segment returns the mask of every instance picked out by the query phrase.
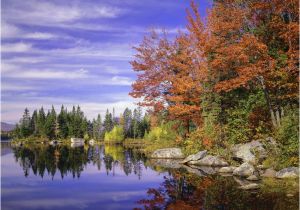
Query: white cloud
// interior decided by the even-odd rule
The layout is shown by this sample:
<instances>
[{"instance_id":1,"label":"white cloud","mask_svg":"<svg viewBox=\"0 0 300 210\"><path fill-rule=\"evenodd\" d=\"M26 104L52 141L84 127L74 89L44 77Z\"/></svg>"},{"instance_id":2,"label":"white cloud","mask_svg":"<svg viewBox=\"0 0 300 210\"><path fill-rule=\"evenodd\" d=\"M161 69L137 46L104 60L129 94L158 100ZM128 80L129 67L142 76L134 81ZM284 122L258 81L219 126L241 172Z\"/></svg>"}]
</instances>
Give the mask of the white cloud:
<instances>
[{"instance_id":1,"label":"white cloud","mask_svg":"<svg viewBox=\"0 0 300 210\"><path fill-rule=\"evenodd\" d=\"M35 56L17 56L13 57L4 59L2 57L2 64L0 65L4 66L9 65L13 65L17 63L27 64L31 64L44 62L47 61L48 58L47 57Z\"/></svg>"},{"instance_id":2,"label":"white cloud","mask_svg":"<svg viewBox=\"0 0 300 210\"><path fill-rule=\"evenodd\" d=\"M22 52L30 52L32 49L32 45L29 43L18 42L16 43L10 43L2 44L1 51L4 52L13 52L17 53Z\"/></svg>"},{"instance_id":3,"label":"white cloud","mask_svg":"<svg viewBox=\"0 0 300 210\"><path fill-rule=\"evenodd\" d=\"M132 79L128 77L119 76L116 76L112 77L111 81L117 84L122 85L131 85L133 83Z\"/></svg>"},{"instance_id":4,"label":"white cloud","mask_svg":"<svg viewBox=\"0 0 300 210\"><path fill-rule=\"evenodd\" d=\"M54 34L42 32L28 32L23 30L12 24L7 23L6 21L2 21L1 26L1 38L4 39L19 38L26 39L45 40L58 38L58 36Z\"/></svg>"},{"instance_id":5,"label":"white cloud","mask_svg":"<svg viewBox=\"0 0 300 210\"><path fill-rule=\"evenodd\" d=\"M29 90L33 90L37 87L28 85L20 84L10 83L4 82L6 83L2 83L1 86L1 91L20 91Z\"/></svg>"},{"instance_id":6,"label":"white cloud","mask_svg":"<svg viewBox=\"0 0 300 210\"><path fill-rule=\"evenodd\" d=\"M53 39L59 37L55 35L50 33L34 32L35 33L30 33L26 34L23 36L24 38L33 39L41 39L39 40L47 39L45 40L49 39Z\"/></svg>"},{"instance_id":7,"label":"white cloud","mask_svg":"<svg viewBox=\"0 0 300 210\"><path fill-rule=\"evenodd\" d=\"M53 2L49 2L32 0L20 1L13 0L8 4L2 4L4 8L3 11L3 18L6 20L12 21L15 23L20 23L34 25L54 25L58 23L69 23L80 19L101 18L114 18L118 16L125 11L120 8L96 4L80 3L72 2L65 5L63 1L59 1L61 4L56 4Z\"/></svg>"},{"instance_id":8,"label":"white cloud","mask_svg":"<svg viewBox=\"0 0 300 210\"><path fill-rule=\"evenodd\" d=\"M17 27L4 21L2 21L1 24L1 38L9 38L18 36L20 34L21 30Z\"/></svg>"},{"instance_id":9,"label":"white cloud","mask_svg":"<svg viewBox=\"0 0 300 210\"><path fill-rule=\"evenodd\" d=\"M8 72L5 75L5 77L9 78L28 79L82 79L88 77L88 73L86 70L82 69L75 71L70 71L72 72L66 71L62 71L42 70L28 70L22 69L24 70Z\"/></svg>"}]
</instances>

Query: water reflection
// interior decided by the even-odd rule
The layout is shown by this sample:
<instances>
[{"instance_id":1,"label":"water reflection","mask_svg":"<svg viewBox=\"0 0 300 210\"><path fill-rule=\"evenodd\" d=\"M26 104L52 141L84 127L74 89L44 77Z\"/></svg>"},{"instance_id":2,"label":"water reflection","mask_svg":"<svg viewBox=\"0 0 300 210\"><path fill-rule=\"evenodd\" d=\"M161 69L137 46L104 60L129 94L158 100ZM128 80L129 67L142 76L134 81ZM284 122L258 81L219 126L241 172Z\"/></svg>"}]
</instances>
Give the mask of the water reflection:
<instances>
[{"instance_id":1,"label":"water reflection","mask_svg":"<svg viewBox=\"0 0 300 210\"><path fill-rule=\"evenodd\" d=\"M287 196L287 191L280 187L269 185L263 182L262 185L262 189L254 191L247 191L239 189L237 183L232 177L212 176L200 177L194 174L186 173L187 171L182 169L176 170L172 169L169 176L164 176L164 180L158 188L149 188L144 198L136 202L141 206L134 209L136 210L145 209L154 210L152 209L189 210L199 209L208 210L214 209L227 210L239 210L243 209L248 210L267 210L271 209L282 210L297 210L299 205L298 194L299 193L297 184L288 190L292 190L291 194ZM276 182L279 180L269 180L267 181ZM286 184L285 181L281 180L281 184ZM291 183L296 182L295 180L290 180ZM274 186L274 189L269 188Z\"/></svg>"},{"instance_id":2,"label":"water reflection","mask_svg":"<svg viewBox=\"0 0 300 210\"><path fill-rule=\"evenodd\" d=\"M58 172L62 179L69 174L78 179L88 163L96 166L99 171L104 167L107 175L112 174L114 177L116 168L120 169L127 175L134 173L141 179L142 173L142 167L145 157L138 153L134 153L130 150L125 150L121 145L105 146L101 145L89 146L87 145L72 147L65 145L48 146L40 144L41 145L35 145L15 147L13 148L13 152L15 160L22 168L24 172L24 176L27 177L30 173L31 170L35 176L44 177L45 173L53 178Z\"/></svg>"},{"instance_id":3,"label":"water reflection","mask_svg":"<svg viewBox=\"0 0 300 210\"><path fill-rule=\"evenodd\" d=\"M235 177L223 177L214 172L212 168L194 168L184 167L173 160L147 160L141 153L125 149L120 145L85 145L77 147L62 144L53 146L39 144L35 145L25 145L12 148L13 154L3 155L6 162L4 166L5 172L2 176L2 199L5 209L83 209L153 209L187 210L194 209L209 210L213 209L228 210L234 209L259 210L267 210L271 209L286 210L298 209L299 202L298 197L298 182L294 180L265 180L260 182L261 189L253 191L247 191L239 189L239 185ZM68 202L61 201L68 198ZM24 174L19 173L21 168ZM52 179L47 179L48 175Z\"/></svg>"}]
</instances>

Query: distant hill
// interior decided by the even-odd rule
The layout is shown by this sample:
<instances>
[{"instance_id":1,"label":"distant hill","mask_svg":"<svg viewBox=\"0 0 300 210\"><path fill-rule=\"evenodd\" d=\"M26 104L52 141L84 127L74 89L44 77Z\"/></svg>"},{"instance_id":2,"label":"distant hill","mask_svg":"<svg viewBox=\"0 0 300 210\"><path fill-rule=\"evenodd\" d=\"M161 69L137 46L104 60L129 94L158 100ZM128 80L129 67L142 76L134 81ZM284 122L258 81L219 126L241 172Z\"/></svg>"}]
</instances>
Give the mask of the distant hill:
<instances>
[{"instance_id":1,"label":"distant hill","mask_svg":"<svg viewBox=\"0 0 300 210\"><path fill-rule=\"evenodd\" d=\"M15 124L11 124L3 122L1 122L1 131L2 131L6 132L11 131L15 128Z\"/></svg>"}]
</instances>

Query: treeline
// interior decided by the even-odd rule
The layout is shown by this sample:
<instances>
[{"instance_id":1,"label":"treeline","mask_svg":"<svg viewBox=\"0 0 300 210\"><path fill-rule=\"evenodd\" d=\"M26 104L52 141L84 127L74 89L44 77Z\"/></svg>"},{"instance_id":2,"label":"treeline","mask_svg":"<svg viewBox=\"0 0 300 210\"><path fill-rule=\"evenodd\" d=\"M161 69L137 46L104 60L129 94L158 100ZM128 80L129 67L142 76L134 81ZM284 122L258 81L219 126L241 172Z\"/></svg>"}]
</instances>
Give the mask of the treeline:
<instances>
[{"instance_id":1,"label":"treeline","mask_svg":"<svg viewBox=\"0 0 300 210\"><path fill-rule=\"evenodd\" d=\"M122 129L118 136L112 136L112 138L121 138L122 140L125 138L142 138L149 129L149 120L147 115L143 115L140 108L134 109L133 111L127 108L124 111L119 117L116 118L114 108L112 113L107 109L103 122L100 114L98 114L97 118L91 121L87 119L79 106L74 106L70 112L62 105L59 113L57 114L53 106L46 113L43 107L38 110L34 110L32 116L27 108L25 108L23 116L17 125L14 131L14 136L17 138L24 138L33 137L53 139L66 139L71 137L102 140L105 136L109 136L116 129Z\"/></svg>"},{"instance_id":2,"label":"treeline","mask_svg":"<svg viewBox=\"0 0 300 210\"><path fill-rule=\"evenodd\" d=\"M140 105L150 107L156 116L161 116L166 121L176 121L177 125L174 130L185 140L185 145L189 144L190 149L201 147L215 147L222 148L231 143L239 143L246 142L254 138L262 138L266 136L275 136L277 141L281 143L285 156L294 156L298 161L298 120L299 60L298 56L299 50L299 6L297 0L286 1L276 0L265 1L257 0L250 1L244 0L226 0L222 1L214 1L205 19L201 17L197 6L193 1L190 8L187 12L187 25L185 31L178 32L176 38L170 39L165 32L161 35L154 32L144 38L143 42L135 48L136 54L131 64L133 68L138 74L138 78L132 86L131 96L142 99Z\"/></svg>"}]
</instances>

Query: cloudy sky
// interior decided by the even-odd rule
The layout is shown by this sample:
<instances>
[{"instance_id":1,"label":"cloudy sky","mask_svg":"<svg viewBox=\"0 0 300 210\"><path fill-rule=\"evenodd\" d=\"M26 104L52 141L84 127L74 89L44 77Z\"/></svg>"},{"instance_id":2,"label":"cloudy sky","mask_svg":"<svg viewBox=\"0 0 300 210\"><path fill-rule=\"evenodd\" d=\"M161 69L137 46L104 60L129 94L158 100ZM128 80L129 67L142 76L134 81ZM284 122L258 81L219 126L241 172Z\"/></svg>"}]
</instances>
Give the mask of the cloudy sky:
<instances>
[{"instance_id":1,"label":"cloudy sky","mask_svg":"<svg viewBox=\"0 0 300 210\"><path fill-rule=\"evenodd\" d=\"M52 104L58 111L63 103L69 108L73 105L80 105L90 120L99 113L103 114L107 108L111 109L115 107L117 115L127 107L133 108L136 101L127 95L131 88L131 84L135 79L136 75L131 69L129 62L134 54L132 47L138 45L145 34L151 29L166 29L171 37L180 29L184 28L186 23L185 10L189 5L189 1L185 0L86 0L82 1L76 0L63 1L59 0L1 0L1 39L2 43L1 50L1 111L2 121L16 123L22 115L24 108L28 107L31 111L42 106L48 110ZM203 17L211 0L198 0Z\"/></svg>"}]
</instances>

